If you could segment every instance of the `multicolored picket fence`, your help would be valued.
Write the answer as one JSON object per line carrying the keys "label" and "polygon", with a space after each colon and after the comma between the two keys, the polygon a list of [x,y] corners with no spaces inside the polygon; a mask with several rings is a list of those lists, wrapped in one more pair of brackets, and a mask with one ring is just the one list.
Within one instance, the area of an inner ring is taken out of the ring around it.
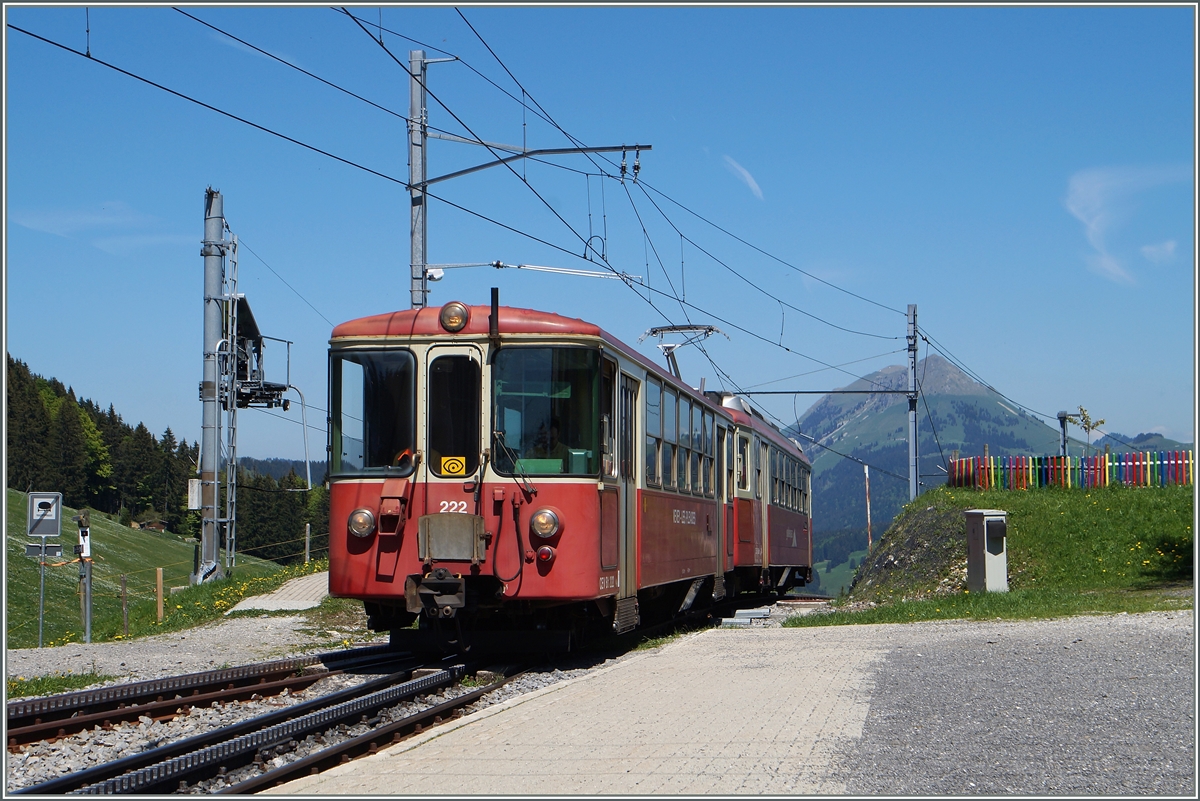
{"label": "multicolored picket fence", "polygon": [[1194,482],[1194,456],[1192,450],[1180,451],[1176,450],[1097,455],[1093,457],[1024,456],[974,457],[950,460],[948,486],[984,489],[1030,489],[1048,486],[1089,488],[1112,485],[1139,486],[1190,485]]}

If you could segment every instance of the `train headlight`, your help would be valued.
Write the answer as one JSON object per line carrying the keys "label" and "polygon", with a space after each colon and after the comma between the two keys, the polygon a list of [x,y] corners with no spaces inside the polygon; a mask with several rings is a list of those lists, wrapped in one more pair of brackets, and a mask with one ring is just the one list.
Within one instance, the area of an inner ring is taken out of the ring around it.
{"label": "train headlight", "polygon": [[446,331],[453,333],[457,332],[463,329],[467,323],[469,315],[467,307],[461,302],[454,301],[446,304],[441,310],[439,319],[442,326]]}
{"label": "train headlight", "polygon": [[530,521],[530,526],[533,533],[542,538],[549,538],[557,534],[560,528],[560,522],[556,513],[549,509],[541,509],[533,514]]}
{"label": "train headlight", "polygon": [[349,515],[348,522],[348,529],[352,535],[362,538],[369,536],[375,529],[375,515],[368,509],[363,508],[356,510]]}

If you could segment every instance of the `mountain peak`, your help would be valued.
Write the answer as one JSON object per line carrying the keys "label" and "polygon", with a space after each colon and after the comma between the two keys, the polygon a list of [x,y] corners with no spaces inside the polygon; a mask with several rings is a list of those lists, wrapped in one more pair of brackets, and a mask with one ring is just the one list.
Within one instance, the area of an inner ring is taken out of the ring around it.
{"label": "mountain peak", "polygon": [[[924,359],[919,360],[917,366],[917,381],[923,394],[938,395],[986,395],[989,390],[938,354],[931,354]],[[840,389],[867,390],[874,388],[893,390],[907,388],[908,378],[907,367],[903,365],[890,365],[861,378]]]}
{"label": "mountain peak", "polygon": [[[830,394],[822,397],[797,421],[797,427],[810,436],[821,439],[837,431],[852,421],[880,412],[894,405],[907,402],[903,394]],[[987,395],[990,391],[940,355],[930,354],[927,358],[920,360],[917,366],[918,385],[923,395]],[[837,389],[861,392],[872,390],[906,390],[908,385],[908,373],[906,365],[890,365]]]}

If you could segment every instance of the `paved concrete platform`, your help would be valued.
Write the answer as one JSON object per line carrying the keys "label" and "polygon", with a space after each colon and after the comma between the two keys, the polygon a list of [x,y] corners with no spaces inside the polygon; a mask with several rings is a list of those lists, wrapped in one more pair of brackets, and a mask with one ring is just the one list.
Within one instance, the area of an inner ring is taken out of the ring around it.
{"label": "paved concrete platform", "polygon": [[262,792],[294,795],[489,796],[683,795],[1018,796],[1114,796],[1195,797],[1195,622],[1191,609],[1183,611],[1077,617],[1040,621],[954,621],[786,629],[766,627],[714,629],[685,637],[579,678],[533,692],[441,726],[371,756]]}
{"label": "paved concrete platform", "polygon": [[508,794],[838,794],[846,791],[831,773],[837,751],[860,737],[870,698],[872,665],[884,656],[884,648],[843,649],[840,636],[823,643],[803,628],[708,629],[654,651],[635,655],[608,668],[513,699],[425,733],[372,756],[262,792],[289,794],[503,795]]}
{"label": "paved concrete platform", "polygon": [[229,610],[226,614],[234,611],[253,610],[299,610],[317,607],[328,594],[328,570],[292,579],[271,593],[245,598]]}

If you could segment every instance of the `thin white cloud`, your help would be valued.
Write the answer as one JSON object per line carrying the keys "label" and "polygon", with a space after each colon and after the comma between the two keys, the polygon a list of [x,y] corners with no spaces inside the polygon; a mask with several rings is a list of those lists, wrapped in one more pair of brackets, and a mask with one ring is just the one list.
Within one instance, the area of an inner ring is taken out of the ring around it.
{"label": "thin white cloud", "polygon": [[1166,263],[1173,260],[1177,244],[1175,240],[1169,240],[1158,244],[1142,246],[1140,250],[1143,256],[1149,261],[1156,264]]}
{"label": "thin white cloud", "polygon": [[1084,169],[1069,178],[1067,196],[1064,203],[1068,211],[1084,224],[1086,237],[1095,252],[1088,257],[1089,266],[1096,272],[1115,281],[1132,283],[1133,279],[1119,259],[1111,252],[1107,242],[1108,235],[1128,214],[1127,204],[1134,195],[1159,185],[1189,180],[1193,172],[1188,164],[1160,167],[1105,167]]}
{"label": "thin white cloud", "polygon": [[728,168],[735,175],[748,186],[757,199],[763,200],[763,195],[761,189],[751,174],[737,162],[729,156],[725,154],[724,159]]}
{"label": "thin white cloud", "polygon": [[126,256],[143,249],[161,246],[184,247],[191,245],[199,245],[198,237],[178,234],[139,234],[105,237],[95,240],[91,244],[98,249],[115,256]]}
{"label": "thin white cloud", "polygon": [[23,211],[10,211],[10,220],[25,228],[66,238],[81,231],[101,229],[124,229],[150,224],[156,221],[154,217],[138,213],[123,201],[108,201],[97,207],[86,209],[67,209]]}
{"label": "thin white cloud", "polygon": [[300,66],[297,61],[290,57],[278,54],[274,54],[268,55],[247,45],[223,35],[213,32],[210,37],[214,42],[239,51],[252,56],[270,61],[273,63],[278,63],[277,58],[295,66]]}

